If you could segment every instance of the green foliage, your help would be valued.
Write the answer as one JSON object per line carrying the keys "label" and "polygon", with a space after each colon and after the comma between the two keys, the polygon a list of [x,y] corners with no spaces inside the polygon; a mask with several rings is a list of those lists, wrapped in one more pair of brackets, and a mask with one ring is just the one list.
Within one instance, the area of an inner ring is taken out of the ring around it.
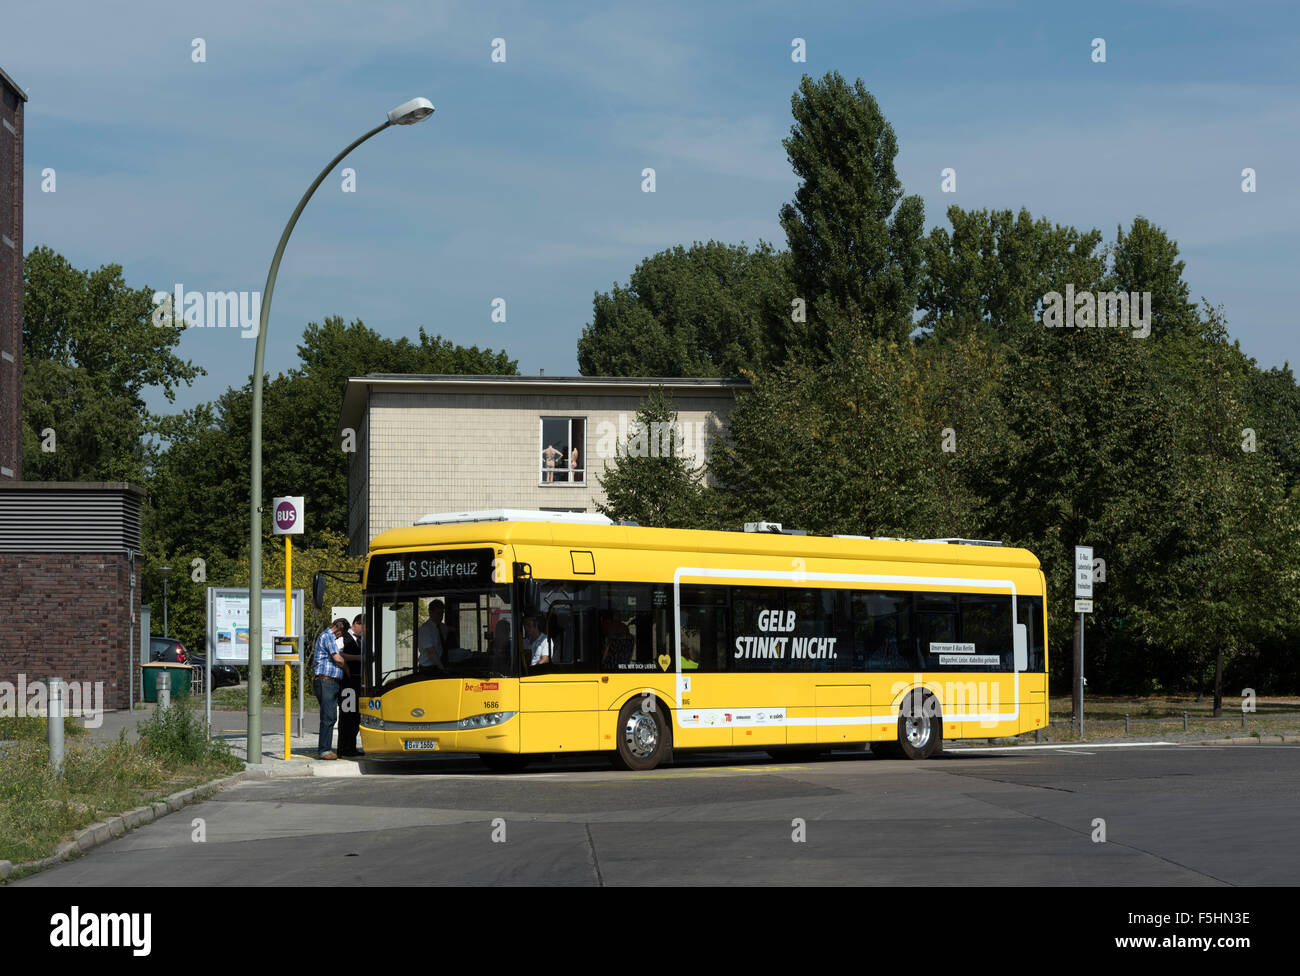
{"label": "green foliage", "polygon": [[1036,306],[1048,291],[1062,292],[1068,282],[1078,290],[1098,290],[1106,271],[1106,252],[1098,249],[1102,235],[1095,229],[1083,233],[1070,226],[1054,225],[1044,218],[1035,221],[1027,210],[967,211],[952,205],[946,213],[953,229],[935,228],[924,243],[925,269],[916,304],[923,314],[919,324],[939,338],[963,334],[981,327],[994,327],[1005,336],[1028,328],[1042,328],[1036,321]]}
{"label": "green foliage", "polygon": [[[116,741],[103,745],[85,739],[66,742],[64,776],[55,779],[49,768],[47,747],[43,741],[22,741],[6,745],[0,752],[0,858],[18,863],[49,856],[60,841],[69,839],[76,830],[109,816],[124,812],[172,791],[204,783],[239,768],[242,764],[217,743],[205,751],[195,743],[193,718],[185,731],[178,731],[184,720],[166,717],[160,722],[173,730],[160,753],[150,753],[143,743],[128,743],[124,731]],[[185,761],[177,758],[179,754],[204,755],[200,761]]]}
{"label": "green foliage", "polygon": [[[294,586],[311,591],[311,575],[317,569],[359,568],[363,560],[346,557],[348,453],[341,451],[337,430],[348,376],[372,373],[517,373],[516,362],[501,352],[462,347],[419,330],[417,341],[385,339],[359,321],[346,325],[340,317],[328,317],[323,324],[309,323],[299,349],[301,368],[269,379],[264,386],[263,485],[265,498],[303,494],[308,515],[306,534],[295,539]],[[162,586],[156,567],[165,563],[174,567],[168,589],[172,633],[192,649],[204,648],[205,589],[208,585],[235,586],[248,584],[249,483],[247,471],[251,448],[251,383],[240,389],[229,389],[216,401],[162,420],[158,429],[169,443],[157,460],[145,522],[147,546],[143,601],[153,604],[153,619],[161,622]],[[272,536],[268,503],[263,524],[263,585],[275,589],[284,587],[283,540]],[[331,582],[328,598],[345,605],[359,605],[359,594],[339,599],[344,585]],[[311,635],[317,618],[309,600],[305,625]],[[205,580],[196,580],[195,558],[204,560]]]}
{"label": "green foliage", "polygon": [[1195,303],[1189,302],[1189,287],[1182,277],[1186,263],[1178,259],[1178,245],[1161,230],[1143,217],[1137,216],[1127,234],[1120,226],[1113,249],[1113,265],[1109,288],[1130,292],[1150,292],[1152,296],[1152,335],[1161,338],[1178,335],[1188,336],[1200,333],[1200,321]]}
{"label": "green foliage", "polygon": [[923,261],[924,206],[919,196],[904,197],[893,163],[898,150],[894,131],[859,78],[851,87],[838,72],[831,72],[818,82],[805,75],[791,102],[795,123],[783,144],[800,184],[793,203],[781,207],[780,220],[788,238],[797,293],[807,301],[809,314],[803,342],[820,352],[862,337],[905,341],[913,329],[912,318]]}
{"label": "green foliage", "polygon": [[752,250],[711,241],[662,251],[638,264],[625,289],[616,284],[608,294],[596,293],[592,320],[578,342],[578,366],[584,375],[680,377],[685,376],[739,376],[744,370],[761,370],[785,357],[791,294],[788,255],[778,253],[762,241]]}
{"label": "green foliage", "polygon": [[187,384],[204,371],[171,353],[181,336],[175,329],[154,326],[152,290],[128,288],[119,265],[107,265],[95,271],[81,271],[47,247],[36,247],[24,260],[23,406],[22,435],[23,474],[27,480],[144,482],[151,457],[145,441],[158,422],[144,407],[143,390],[159,385],[170,400],[179,384]]}
{"label": "green foliage", "polygon": [[232,754],[228,745],[224,740],[209,738],[196,709],[184,703],[175,703],[166,708],[158,707],[147,721],[139,724],[139,742],[142,752],[147,756],[169,765],[213,763],[233,771],[241,767],[242,763]]}
{"label": "green foliage", "polygon": [[[32,740],[47,741],[48,731],[48,719],[37,716],[0,716],[0,741],[23,740]],[[63,720],[65,738],[86,735],[86,730],[73,719],[66,716]]]}
{"label": "green foliage", "polygon": [[683,453],[681,439],[672,432],[679,432],[678,417],[669,394],[661,387],[653,389],[638,410],[627,442],[600,479],[600,485],[608,501],[597,506],[600,512],[613,519],[632,520],[643,526],[679,528],[700,528],[704,520],[702,476],[691,458]]}

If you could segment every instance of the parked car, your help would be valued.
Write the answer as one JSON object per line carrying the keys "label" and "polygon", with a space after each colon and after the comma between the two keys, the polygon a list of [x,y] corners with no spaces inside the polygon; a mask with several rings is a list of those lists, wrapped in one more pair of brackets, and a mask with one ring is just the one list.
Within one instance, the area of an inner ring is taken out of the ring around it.
{"label": "parked car", "polygon": [[[182,663],[203,669],[207,665],[203,655],[187,651],[179,640],[171,637],[150,635],[150,661],[155,662]],[[211,676],[213,690],[227,686],[239,685],[241,679],[237,668],[231,665],[213,662]]]}

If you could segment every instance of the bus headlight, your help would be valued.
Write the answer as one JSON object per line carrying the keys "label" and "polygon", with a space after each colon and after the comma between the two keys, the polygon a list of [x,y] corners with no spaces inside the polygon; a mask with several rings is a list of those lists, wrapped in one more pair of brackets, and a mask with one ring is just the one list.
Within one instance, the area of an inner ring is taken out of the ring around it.
{"label": "bus headlight", "polygon": [[515,716],[516,712],[492,712],[469,717],[460,720],[457,727],[461,730],[471,730],[489,727],[501,724]]}

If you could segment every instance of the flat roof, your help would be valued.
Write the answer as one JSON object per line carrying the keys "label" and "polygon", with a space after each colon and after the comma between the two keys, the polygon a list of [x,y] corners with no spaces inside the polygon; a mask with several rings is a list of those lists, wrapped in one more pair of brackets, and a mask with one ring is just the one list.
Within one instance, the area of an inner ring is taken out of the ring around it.
{"label": "flat roof", "polygon": [[28,98],[23,88],[2,68],[0,68],[0,78],[16,91],[25,103]]}
{"label": "flat roof", "polygon": [[142,498],[148,494],[142,486],[124,482],[60,482],[22,481],[4,480],[0,482],[0,491],[61,493],[96,492],[124,492],[137,495]]}
{"label": "flat roof", "polygon": [[348,379],[338,428],[358,427],[369,390],[416,392],[422,387],[428,392],[523,393],[625,395],[649,390],[654,387],[663,387],[678,395],[692,396],[724,394],[751,388],[748,380],[732,378],[548,376],[475,374],[391,374],[373,373]]}

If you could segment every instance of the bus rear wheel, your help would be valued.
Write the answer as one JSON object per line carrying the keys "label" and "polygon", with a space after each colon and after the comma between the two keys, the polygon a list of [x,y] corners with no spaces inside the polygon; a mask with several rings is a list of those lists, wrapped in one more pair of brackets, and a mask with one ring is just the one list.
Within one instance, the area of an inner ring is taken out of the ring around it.
{"label": "bus rear wheel", "polygon": [[620,710],[616,728],[617,751],[616,756],[618,764],[628,770],[643,771],[655,768],[664,758],[669,747],[668,734],[664,717],[657,699],[641,695],[631,699]]}
{"label": "bus rear wheel", "polygon": [[899,714],[897,747],[903,758],[918,760],[929,758],[942,750],[942,717],[938,701],[930,692],[918,689],[910,693],[903,703]]}

